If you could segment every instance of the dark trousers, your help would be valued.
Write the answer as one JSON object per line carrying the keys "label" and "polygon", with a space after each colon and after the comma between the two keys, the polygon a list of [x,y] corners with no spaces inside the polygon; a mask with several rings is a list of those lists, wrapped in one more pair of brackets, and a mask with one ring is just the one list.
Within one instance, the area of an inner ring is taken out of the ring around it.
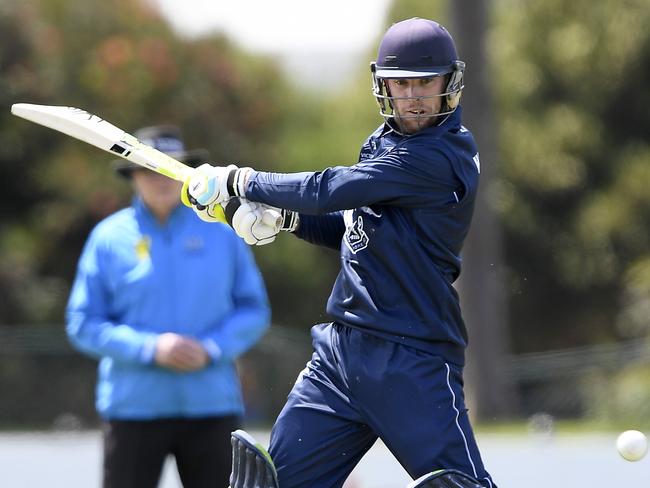
{"label": "dark trousers", "polygon": [[184,488],[228,488],[231,463],[230,433],[240,427],[240,418],[236,416],[225,417],[191,418],[175,418],[145,421],[111,420],[103,424],[104,451],[103,472],[103,488],[155,488],[158,484],[164,462],[168,455],[174,455],[180,477]]}
{"label": "dark trousers", "polygon": [[442,358],[341,325],[322,324],[312,328],[314,351],[311,361],[297,381],[272,430],[269,451],[277,469],[280,487],[285,488],[341,488],[351,471],[379,437],[413,479],[438,469],[457,469],[479,480],[482,486],[496,488],[482,462],[464,403],[462,368],[447,362]]}

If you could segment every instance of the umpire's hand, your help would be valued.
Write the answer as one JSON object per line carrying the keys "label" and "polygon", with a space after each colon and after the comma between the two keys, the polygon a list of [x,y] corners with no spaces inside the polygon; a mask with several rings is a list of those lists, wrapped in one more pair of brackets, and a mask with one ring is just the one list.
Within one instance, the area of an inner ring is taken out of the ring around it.
{"label": "umpire's hand", "polygon": [[198,370],[206,366],[209,361],[209,357],[207,352],[201,343],[193,339],[174,333],[163,333],[157,339],[154,360],[159,366],[178,371],[187,372]]}

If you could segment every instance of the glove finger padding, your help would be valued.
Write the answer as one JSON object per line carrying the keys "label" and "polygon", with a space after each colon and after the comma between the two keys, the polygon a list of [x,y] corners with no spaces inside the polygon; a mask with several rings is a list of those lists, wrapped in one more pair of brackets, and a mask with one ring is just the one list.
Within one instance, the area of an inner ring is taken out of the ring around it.
{"label": "glove finger padding", "polygon": [[[274,241],[279,231],[279,227],[272,226],[265,224],[263,216],[265,211],[259,206],[254,214],[255,219],[250,227],[250,233],[255,245],[265,245]],[[242,228],[246,230],[246,227]]]}
{"label": "glove finger padding", "polygon": [[215,203],[221,203],[226,200],[231,196],[228,190],[228,179],[231,174],[237,171],[237,166],[231,165],[226,167],[220,166],[215,166],[205,163],[194,170],[191,177],[187,180],[187,186],[185,189],[189,201],[193,204],[192,198],[201,205],[209,205]]}
{"label": "glove finger padding", "polygon": [[183,182],[180,197],[182,203],[186,206],[192,208],[201,220],[212,223],[217,222],[226,223],[226,217],[222,205],[215,203],[210,204],[206,206],[198,204],[198,203],[190,194],[188,191],[191,177]]}
{"label": "glove finger padding", "polygon": [[220,204],[210,204],[210,205],[203,207],[203,205],[199,211],[199,207],[191,207],[201,220],[212,223],[217,222],[226,223],[226,220],[223,208]]}
{"label": "glove finger padding", "polygon": [[[248,202],[244,200],[236,199],[240,202],[230,218],[231,225],[237,234],[242,238],[250,245],[255,244],[248,241],[252,239],[250,229],[255,221],[254,212],[254,205],[252,202]],[[231,209],[232,207],[230,201],[228,205]]]}
{"label": "glove finger padding", "polygon": [[188,191],[190,179],[188,177],[183,183],[180,196],[181,202],[186,206],[192,208],[193,206],[190,200],[190,196]]}
{"label": "glove finger padding", "polygon": [[[280,229],[279,222],[280,213],[261,204],[243,200],[239,200],[239,205],[232,214],[231,225],[238,235],[249,245],[264,245],[273,242]],[[229,214],[236,203],[231,204],[230,201],[228,204]],[[273,225],[266,223],[271,221]]]}
{"label": "glove finger padding", "polygon": [[246,243],[250,245],[256,245],[258,240],[254,234],[253,227],[259,219],[259,216],[253,211],[247,211],[246,206],[242,205],[235,214],[233,221],[233,227],[239,236],[243,238]]}
{"label": "glove finger padding", "polygon": [[275,209],[270,207],[263,208],[262,218],[262,222],[270,227],[280,229],[282,225],[283,221],[283,217],[281,212]]}

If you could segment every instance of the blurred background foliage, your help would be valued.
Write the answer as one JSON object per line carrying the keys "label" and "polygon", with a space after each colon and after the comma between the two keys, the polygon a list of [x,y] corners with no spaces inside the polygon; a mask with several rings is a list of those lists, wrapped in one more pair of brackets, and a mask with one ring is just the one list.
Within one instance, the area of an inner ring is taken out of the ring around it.
{"label": "blurred background foliage", "polygon": [[[354,79],[322,92],[299,88],[281,69],[276,58],[244,52],[220,34],[192,40],[179,37],[149,3],[142,1],[0,0],[0,212],[0,326],[19,328],[28,325],[62,330],[63,313],[77,259],[89,230],[101,219],[129,202],[131,189],[113,175],[108,154],[52,131],[14,118],[8,110],[13,102],[79,106],[129,131],[148,125],[171,122],[182,127],[188,147],[206,147],[215,161],[283,172],[319,169],[332,165],[355,163],[361,142],[381,122],[371,92],[367,63],[363,60]],[[484,188],[503,228],[503,254],[510,354],[515,355],[644,338],[650,333],[650,95],[650,6],[643,0],[526,0],[495,0],[488,3],[489,36],[485,41],[495,112],[491,120],[496,134],[496,158],[481,163],[495,168],[498,176]],[[337,254],[282,235],[273,245],[254,249],[272,299],[274,323],[306,333],[310,324],[327,320],[323,309],[339,265]],[[448,21],[448,3],[442,0],[394,0],[384,24],[416,15]],[[600,401],[618,392],[604,386],[601,376],[593,373],[583,385],[585,399]],[[607,378],[621,376],[617,389],[649,373],[638,365],[634,371],[614,368]],[[612,404],[596,412],[583,407],[570,411],[606,417],[622,407]],[[476,82],[468,65],[467,90]]]}
{"label": "blurred background foliage", "polygon": [[495,189],[494,199],[506,229],[506,257],[511,279],[511,329],[516,351],[533,351],[646,336],[649,332],[650,252],[650,93],[647,88],[650,80],[650,8],[646,2],[633,0],[591,2],[583,0],[568,3],[557,0],[520,2],[507,0],[496,2],[490,42],[497,100],[501,179]]}
{"label": "blurred background foliage", "polygon": [[[289,169],[314,163],[313,153],[322,156],[321,167],[331,160],[346,160],[337,144],[314,152],[315,142],[295,132],[322,128],[325,118],[310,95],[295,96],[274,60],[242,52],[221,36],[192,40],[179,39],[156,11],[141,1],[121,0],[116,3],[93,1],[81,3],[64,0],[4,1],[0,11],[0,28],[7,41],[0,45],[2,114],[0,119],[3,142],[0,157],[3,187],[0,282],[5,292],[0,305],[0,321],[5,324],[35,323],[59,324],[78,255],[89,229],[100,219],[129,202],[131,189],[113,175],[107,155],[87,145],[9,116],[9,106],[17,101],[82,107],[129,131],[148,124],[173,123],[182,127],[188,147],[208,147],[214,161],[254,164],[261,169]],[[277,321],[311,322],[315,310],[321,310],[332,272],[325,276],[327,266],[309,264],[323,261],[320,250],[307,246],[296,253],[295,243],[285,242],[259,257],[267,266],[267,280],[283,281],[281,293],[274,297]],[[283,302],[283,296],[293,296],[302,291],[304,298],[289,309]],[[282,147],[292,148],[287,158],[281,158]],[[317,303],[310,302],[310,297],[319,297]]]}

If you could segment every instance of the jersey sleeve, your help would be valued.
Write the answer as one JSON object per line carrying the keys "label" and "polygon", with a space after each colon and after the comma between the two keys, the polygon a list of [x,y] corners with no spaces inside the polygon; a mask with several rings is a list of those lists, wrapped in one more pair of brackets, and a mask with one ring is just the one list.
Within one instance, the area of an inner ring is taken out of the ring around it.
{"label": "jersey sleeve", "polygon": [[300,223],[294,235],[304,240],[313,244],[322,246],[337,250],[340,250],[341,242],[345,229],[345,225],[343,217],[343,212],[333,212],[318,216],[302,214],[300,216]]}
{"label": "jersey sleeve", "polygon": [[452,168],[452,163],[444,151],[430,148],[423,155],[406,148],[398,147],[390,153],[377,158],[367,159],[351,166],[336,166],[317,172],[307,172],[286,174],[262,172],[252,172],[246,191],[246,197],[252,200],[310,215],[318,215],[375,204],[411,207],[426,207],[453,204],[459,197],[453,193],[462,186]]}
{"label": "jersey sleeve", "polygon": [[153,359],[153,350],[156,338],[155,334],[137,330],[127,324],[117,323],[110,319],[109,305],[111,298],[104,281],[110,266],[106,243],[102,237],[102,233],[96,228],[90,235],[80,258],[75,279],[66,309],[66,330],[69,340],[75,348],[86,354],[97,358],[105,356],[124,362],[147,363]]}

